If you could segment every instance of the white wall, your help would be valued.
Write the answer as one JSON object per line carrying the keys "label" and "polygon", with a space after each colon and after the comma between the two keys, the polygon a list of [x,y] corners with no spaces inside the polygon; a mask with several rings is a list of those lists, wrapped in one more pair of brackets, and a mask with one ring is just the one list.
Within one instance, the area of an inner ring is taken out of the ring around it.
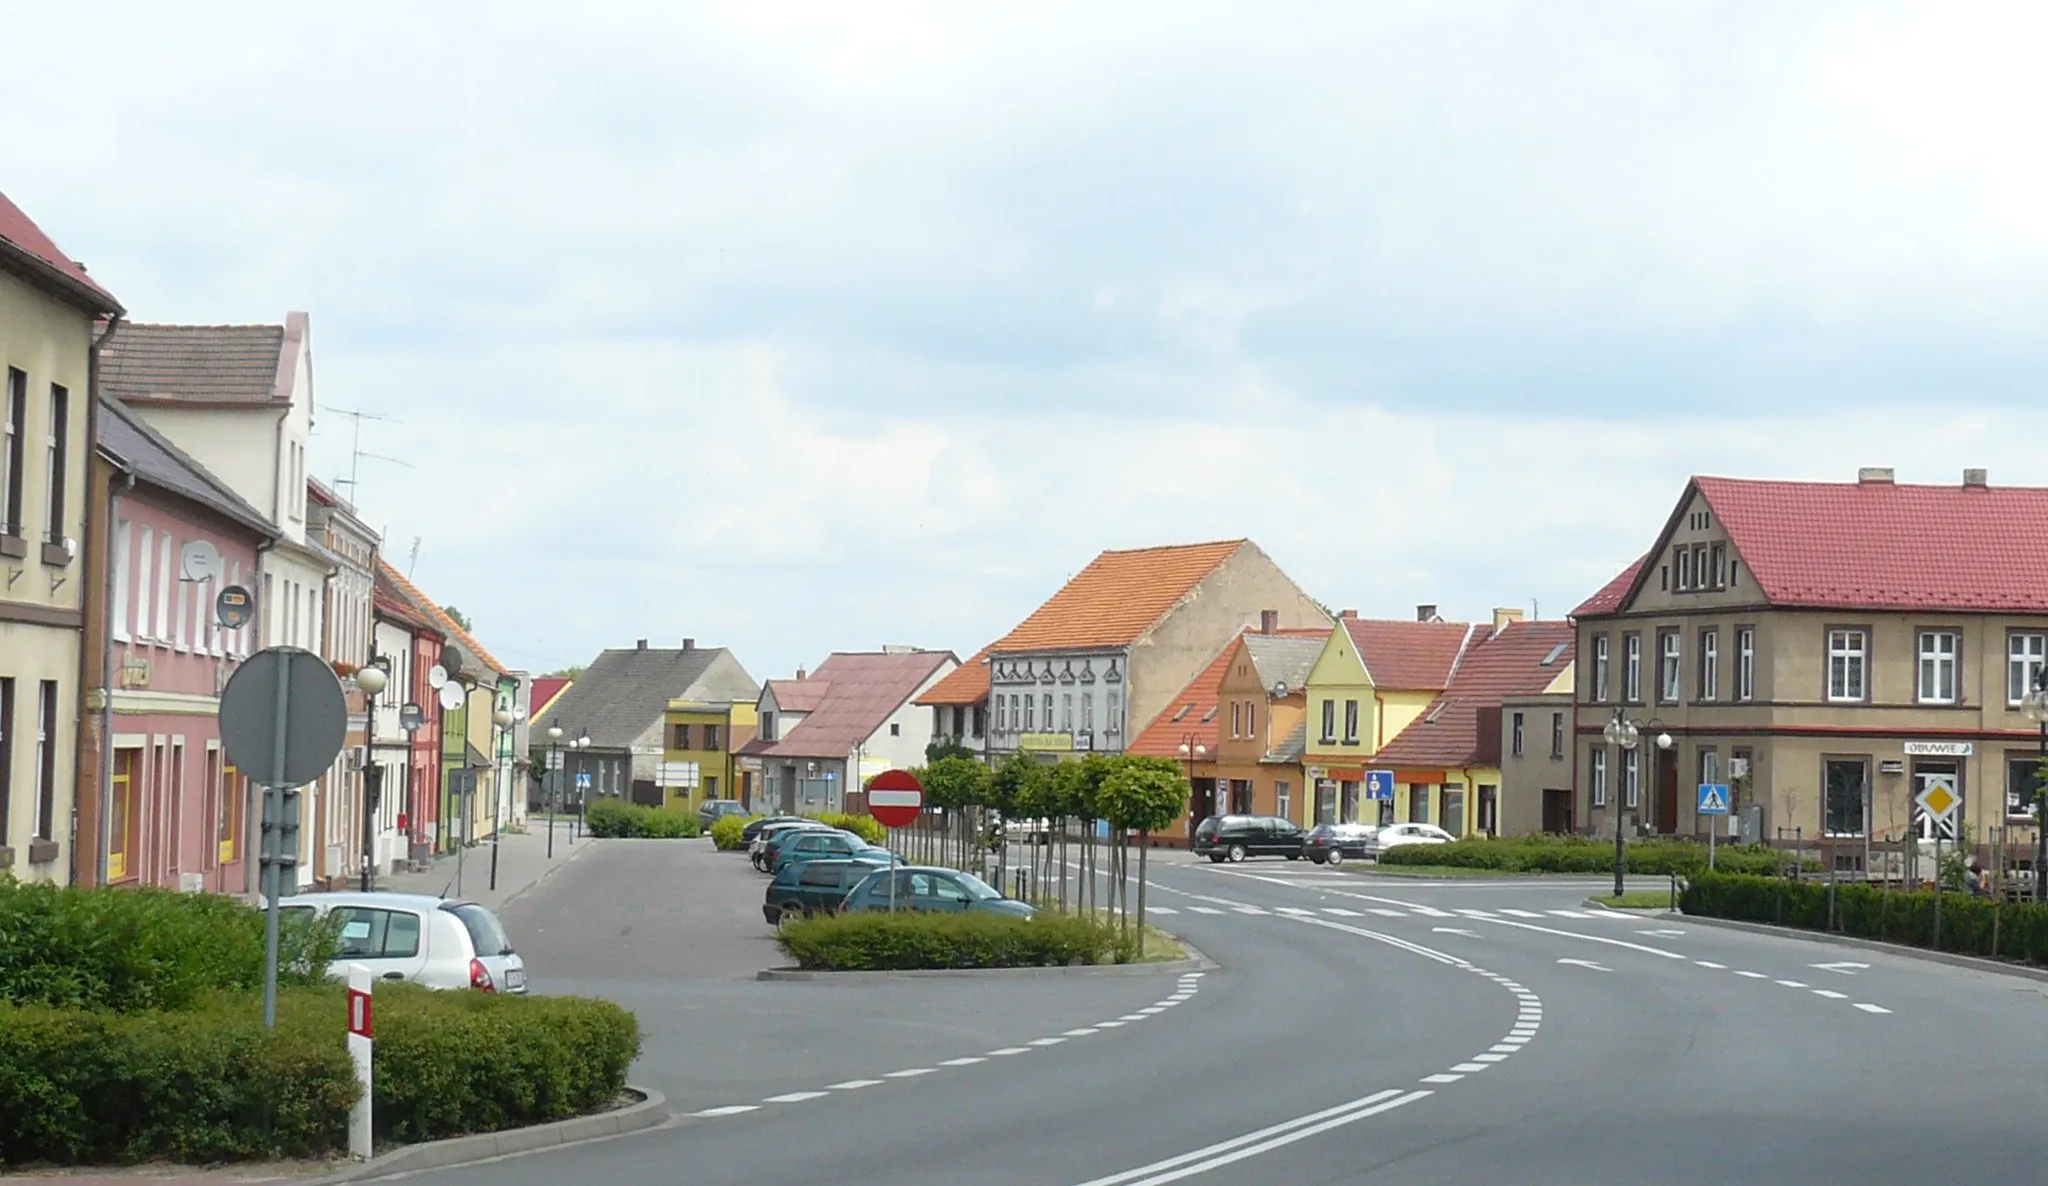
{"label": "white wall", "polygon": [[887,761],[889,768],[909,768],[924,765],[927,745],[933,740],[933,718],[930,708],[915,705],[914,701],[959,665],[956,661],[945,662],[908,697],[866,740],[860,754],[864,768],[872,772],[878,761]]}

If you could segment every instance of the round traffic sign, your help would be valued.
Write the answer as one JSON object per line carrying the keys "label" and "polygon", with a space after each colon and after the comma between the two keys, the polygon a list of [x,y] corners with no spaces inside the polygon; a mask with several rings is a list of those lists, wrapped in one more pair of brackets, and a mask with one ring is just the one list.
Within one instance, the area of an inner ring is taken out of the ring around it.
{"label": "round traffic sign", "polygon": [[269,647],[248,657],[227,681],[219,703],[219,730],[229,759],[259,785],[290,788],[308,784],[330,768],[347,737],[347,704],[338,676],[318,655],[298,647]]}
{"label": "round traffic sign", "polygon": [[923,795],[920,783],[908,770],[888,770],[877,775],[870,783],[868,789],[868,811],[877,821],[890,828],[904,827],[914,822],[923,809]]}

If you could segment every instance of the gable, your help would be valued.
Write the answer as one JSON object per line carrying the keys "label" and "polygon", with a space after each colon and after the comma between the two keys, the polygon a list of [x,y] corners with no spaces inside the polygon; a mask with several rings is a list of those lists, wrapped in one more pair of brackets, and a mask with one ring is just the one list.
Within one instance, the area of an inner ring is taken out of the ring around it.
{"label": "gable", "polygon": [[1347,630],[1333,630],[1316,661],[1311,668],[1307,685],[1312,691],[1324,685],[1372,687],[1372,681]]}
{"label": "gable", "polygon": [[1766,602],[1725,524],[1696,480],[1688,484],[1653,547],[1646,556],[1615,612],[1658,613],[1700,608],[1730,608],[1762,604]]}

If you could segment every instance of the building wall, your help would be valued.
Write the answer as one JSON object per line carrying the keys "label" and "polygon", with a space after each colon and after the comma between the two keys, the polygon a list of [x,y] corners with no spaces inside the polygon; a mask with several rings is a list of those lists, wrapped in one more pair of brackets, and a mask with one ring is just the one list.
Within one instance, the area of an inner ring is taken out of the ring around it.
{"label": "building wall", "polygon": [[[1100,753],[1120,753],[1136,734],[1127,700],[1131,692],[1130,660],[1124,650],[1099,648],[991,658],[992,693],[989,749],[1002,754],[1017,750],[1025,734],[1068,735],[1070,748]],[[1046,719],[1045,697],[1052,696],[1052,719]],[[1071,730],[1064,725],[1069,706],[1073,717]],[[993,707],[997,695],[1005,700],[1000,712]],[[1031,697],[1029,712],[1024,709],[1026,696]]]}
{"label": "building wall", "polygon": [[[19,426],[23,460],[18,535],[5,541],[0,564],[0,679],[12,688],[12,718],[0,719],[7,740],[0,780],[0,868],[24,880],[63,882],[70,874],[78,724],[82,698],[79,680],[86,581],[83,554],[91,440],[89,370],[93,319],[7,275],[0,275],[0,401],[12,401],[5,383],[10,368],[25,375],[25,416]],[[64,387],[62,513],[54,523],[48,496],[48,443],[54,419],[52,385]],[[44,696],[50,699],[54,729],[45,729]],[[64,555],[63,540],[74,540],[71,556]]]}
{"label": "building wall", "polygon": [[[139,403],[131,406],[153,427],[267,517],[283,526],[286,520],[277,513],[285,504],[278,452],[290,429],[281,427],[280,408],[225,405],[214,407],[169,407]],[[303,540],[303,523],[299,535],[287,537]]]}
{"label": "building wall", "polygon": [[398,826],[398,816],[407,810],[407,793],[410,783],[412,743],[402,727],[402,706],[411,699],[415,680],[413,634],[405,625],[378,617],[373,626],[374,652],[389,666],[387,690],[376,699],[370,747],[373,759],[383,772],[379,805],[375,817],[374,862],[377,875],[390,874],[394,863],[408,858]]}
{"label": "building wall", "polygon": [[1276,610],[1280,628],[1307,628],[1331,625],[1329,617],[1268,557],[1254,545],[1246,544],[1202,580],[1178,606],[1131,647],[1126,737],[1135,737],[1204,669],[1232,636],[1260,624],[1262,611]]}
{"label": "building wall", "polygon": [[[1568,694],[1513,698],[1503,703],[1501,711],[1502,744],[1500,802],[1500,832],[1505,836],[1528,835],[1544,831],[1545,792],[1558,792],[1566,804],[1573,803],[1572,704]],[[1514,750],[1514,716],[1521,713],[1524,724],[1524,747],[1519,755]],[[1568,813],[1563,831],[1571,831],[1572,816]]]}

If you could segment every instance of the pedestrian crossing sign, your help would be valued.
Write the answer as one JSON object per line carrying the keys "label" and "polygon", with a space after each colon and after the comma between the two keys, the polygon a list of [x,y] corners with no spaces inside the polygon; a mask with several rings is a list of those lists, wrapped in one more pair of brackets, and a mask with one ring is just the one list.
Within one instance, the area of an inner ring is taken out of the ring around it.
{"label": "pedestrian crossing sign", "polygon": [[1699,784],[1697,813],[1704,815],[1726,815],[1729,811],[1729,789],[1727,784]]}

